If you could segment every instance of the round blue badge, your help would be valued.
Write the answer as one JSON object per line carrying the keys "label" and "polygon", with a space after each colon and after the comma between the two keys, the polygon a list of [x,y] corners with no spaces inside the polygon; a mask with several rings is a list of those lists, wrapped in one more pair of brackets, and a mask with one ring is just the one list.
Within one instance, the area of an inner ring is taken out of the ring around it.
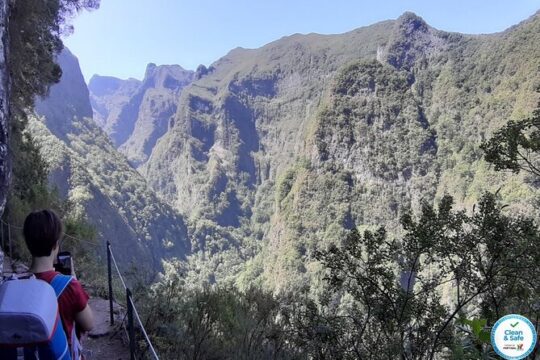
{"label": "round blue badge", "polygon": [[537,340],[537,334],[534,325],[526,318],[520,315],[515,314],[511,314],[503,317],[498,320],[493,327],[491,333],[491,342],[496,353],[504,359],[511,360],[518,360],[526,358],[535,348]]}

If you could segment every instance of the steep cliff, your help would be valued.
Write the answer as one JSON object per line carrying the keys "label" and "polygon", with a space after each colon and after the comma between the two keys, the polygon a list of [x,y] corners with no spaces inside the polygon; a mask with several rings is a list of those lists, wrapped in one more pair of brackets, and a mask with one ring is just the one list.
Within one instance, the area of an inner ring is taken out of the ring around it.
{"label": "steep cliff", "polygon": [[399,232],[398,220],[404,209],[417,209],[422,200],[431,202],[445,193],[453,194],[462,206],[472,204],[484,190],[501,189],[500,193],[516,211],[535,213],[536,190],[522,177],[494,173],[486,164],[478,147],[482,140],[508,119],[526,116],[538,102],[540,19],[538,15],[502,33],[482,36],[465,35],[435,30],[414,14],[407,13],[394,21],[387,21],[340,35],[292,35],[255,50],[235,49],[214,64],[182,92],[179,105],[169,130],[158,142],[143,170],[150,184],[160,195],[193,221],[194,244],[200,255],[200,266],[208,269],[210,279],[240,271],[242,282],[262,280],[274,288],[309,282],[314,272],[313,250],[342,239],[345,230],[354,227],[362,229],[383,225]]}
{"label": "steep cliff", "polygon": [[119,117],[120,112],[137,90],[142,82],[136,79],[122,80],[114,77],[94,75],[90,80],[88,86],[91,104],[94,112],[94,121],[103,129],[108,132]]}
{"label": "steep cliff", "polygon": [[9,108],[9,70],[7,66],[8,34],[7,35],[8,7],[8,2],[0,2],[0,215],[3,213],[5,205],[10,176],[10,167],[8,150]]}
{"label": "steep cliff", "polygon": [[166,132],[171,118],[176,112],[178,98],[183,88],[191,82],[194,75],[193,71],[188,71],[177,65],[162,65],[148,64],[142,83],[136,80],[121,80],[109,77],[94,76],[91,80],[89,86],[93,108],[98,115],[97,120],[109,135],[121,152],[125,154],[133,165],[137,167],[145,162],[150,154],[157,140]]}
{"label": "steep cliff", "polygon": [[106,135],[93,121],[88,89],[85,84],[77,60],[67,49],[58,56],[58,62],[62,68],[63,74],[61,81],[52,87],[48,98],[38,101],[36,105],[37,118],[33,118],[29,125],[29,130],[40,146],[42,155],[49,164],[51,171],[50,175],[51,183],[57,187],[62,195],[66,197],[76,205],[76,210],[86,217],[90,223],[94,225],[102,241],[109,240],[113,245],[118,258],[126,266],[131,263],[148,268],[155,271],[161,268],[161,260],[172,257],[183,258],[189,253],[190,247],[186,227],[182,218],[167,205],[161,203],[147,185],[143,178],[131,167],[125,157],[118,152]]}
{"label": "steep cliff", "polygon": [[[305,135],[335,71],[348,62],[356,58],[375,57],[378,45],[386,39],[391,28],[391,22],[385,22],[340,36],[306,35],[295,35],[281,39],[256,50],[236,49],[212,65],[213,70],[184,90],[172,128],[157,145],[148,164],[148,177],[159,192],[175,201],[175,205],[183,210],[204,208],[210,199],[215,215],[224,226],[237,224],[246,213],[234,204],[247,199],[238,199],[237,185],[251,193],[264,183],[275,180],[277,174],[287,168],[297,155],[305,151]],[[158,173],[165,177],[152,178]]]}

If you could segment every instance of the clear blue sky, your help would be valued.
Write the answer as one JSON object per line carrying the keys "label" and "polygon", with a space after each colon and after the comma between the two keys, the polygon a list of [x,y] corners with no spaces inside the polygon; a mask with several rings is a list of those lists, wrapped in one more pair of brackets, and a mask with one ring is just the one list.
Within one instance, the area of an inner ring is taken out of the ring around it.
{"label": "clear blue sky", "polygon": [[442,30],[469,33],[489,33],[501,31],[527,18],[540,9],[540,0],[188,0],[102,0],[101,8],[95,11],[82,13],[74,20],[75,32],[63,41],[80,60],[83,72],[87,80],[94,74],[141,78],[147,63],[166,64],[178,64],[188,69],[194,69],[200,64],[209,65],[234,47],[256,48],[281,37],[295,33],[340,33],[383,20],[396,18],[406,11],[412,11],[425,19],[430,25]]}

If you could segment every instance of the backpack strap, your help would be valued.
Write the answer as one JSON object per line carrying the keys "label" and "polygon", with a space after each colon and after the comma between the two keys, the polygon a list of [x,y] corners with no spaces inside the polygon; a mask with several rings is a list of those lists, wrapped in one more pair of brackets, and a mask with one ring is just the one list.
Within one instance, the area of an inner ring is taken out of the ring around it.
{"label": "backpack strap", "polygon": [[[63,292],[69,285],[73,279],[73,277],[68,275],[58,274],[53,278],[50,284],[53,288],[56,294],[57,298],[59,298]],[[79,347],[80,347],[76,334],[75,325],[72,330],[72,334],[65,333],[66,336],[71,336],[72,348],[67,359],[79,359]],[[66,328],[62,320],[62,327],[65,332]],[[78,341],[75,342],[74,339]]]}
{"label": "backpack strap", "polygon": [[63,292],[71,282],[73,278],[72,276],[65,275],[61,274],[57,274],[53,279],[50,284],[53,288],[56,294],[57,298],[59,298]]}

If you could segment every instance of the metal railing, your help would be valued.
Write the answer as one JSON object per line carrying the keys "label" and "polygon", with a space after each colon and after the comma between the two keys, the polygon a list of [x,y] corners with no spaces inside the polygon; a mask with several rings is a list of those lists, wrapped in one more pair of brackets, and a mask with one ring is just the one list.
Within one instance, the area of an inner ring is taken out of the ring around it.
{"label": "metal railing", "polygon": [[[138,324],[141,332],[148,346],[147,348],[150,352],[153,359],[159,360],[157,353],[151,342],[149,337],[144,327],[134,302],[131,290],[127,285],[125,280],[118,266],[112,250],[111,244],[108,240],[106,244],[107,250],[108,295],[109,299],[110,324],[114,326],[114,311],[113,306],[114,304],[112,267],[114,266],[116,272],[124,290],[126,295],[127,323],[127,327],[125,327],[129,342],[130,356],[130,360],[135,360],[137,350],[135,332],[135,319]],[[22,228],[8,223],[0,218],[0,238],[1,246],[0,250],[5,249],[8,244],[9,255],[12,260],[13,257],[13,247],[11,233],[11,228],[22,230]],[[78,238],[68,234],[64,234],[65,237],[80,242],[90,244],[94,246],[99,246],[99,244]],[[7,245],[5,237],[7,231]],[[0,273],[1,276],[1,268]]]}
{"label": "metal railing", "polygon": [[110,321],[111,325],[114,325],[113,303],[114,299],[112,283],[112,267],[114,267],[122,285],[125,291],[126,296],[127,318],[128,322],[127,327],[127,331],[129,340],[130,356],[130,360],[135,360],[136,344],[134,321],[136,319],[139,326],[140,330],[146,341],[151,354],[154,359],[159,360],[159,357],[156,352],[142,323],[141,319],[134,303],[132,293],[130,289],[127,285],[119,269],[109,241],[107,241],[107,252],[108,274],[109,307],[110,313]]}

